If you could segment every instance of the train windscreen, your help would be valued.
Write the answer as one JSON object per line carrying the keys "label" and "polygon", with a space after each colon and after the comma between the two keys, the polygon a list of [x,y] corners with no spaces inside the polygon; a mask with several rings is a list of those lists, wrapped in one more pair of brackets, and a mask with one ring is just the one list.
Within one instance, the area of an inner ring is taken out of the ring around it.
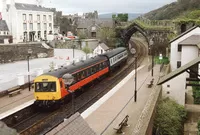
{"label": "train windscreen", "polygon": [[56,92],[56,82],[38,82],[36,83],[35,84],[35,92]]}

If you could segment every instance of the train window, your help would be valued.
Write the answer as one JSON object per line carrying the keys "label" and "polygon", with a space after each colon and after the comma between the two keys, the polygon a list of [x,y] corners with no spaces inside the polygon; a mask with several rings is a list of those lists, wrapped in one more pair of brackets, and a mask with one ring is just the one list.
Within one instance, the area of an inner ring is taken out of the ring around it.
{"label": "train window", "polygon": [[35,92],[56,92],[56,82],[39,82],[35,83],[36,87],[35,88]]}
{"label": "train window", "polygon": [[77,74],[73,74],[74,80],[73,84],[75,84],[77,81]]}
{"label": "train window", "polygon": [[84,79],[85,77],[85,72],[83,70],[81,73],[81,79]]}
{"label": "train window", "polygon": [[91,74],[91,68],[89,68],[88,70],[87,68],[88,74],[89,77]]}
{"label": "train window", "polygon": [[100,64],[96,65],[96,68],[98,72],[99,70],[99,65]]}
{"label": "train window", "polygon": [[93,73],[96,73],[97,69],[96,70],[96,66],[93,66]]}

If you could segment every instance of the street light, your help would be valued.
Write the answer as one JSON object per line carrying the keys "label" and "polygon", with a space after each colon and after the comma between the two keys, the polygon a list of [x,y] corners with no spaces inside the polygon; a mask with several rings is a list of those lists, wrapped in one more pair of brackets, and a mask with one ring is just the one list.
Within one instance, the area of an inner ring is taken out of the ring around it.
{"label": "street light", "polygon": [[28,77],[29,89],[30,92],[30,85],[31,87],[30,80],[30,74],[29,70],[30,72],[29,59],[33,51],[31,50],[33,49],[28,49],[28,58],[27,56],[28,60],[27,58],[28,66]]}
{"label": "street light", "polygon": [[134,99],[135,103],[137,100],[137,55],[135,58],[135,86]]}
{"label": "street light", "polygon": [[151,74],[153,78],[153,73],[154,71],[153,72],[154,62],[154,57],[153,48],[154,42],[151,38],[150,43],[151,49],[152,61],[152,73],[151,71],[152,74]]}
{"label": "street light", "polygon": [[66,73],[68,74],[64,74],[62,77],[63,81],[64,79],[65,87],[67,90],[72,96],[72,116],[75,112],[74,99],[74,91],[70,90],[70,86],[74,81],[74,77],[70,74]]}
{"label": "street light", "polygon": [[[135,85],[134,96],[134,100],[136,103],[137,99],[137,56],[133,57],[135,58],[135,76],[134,81],[135,79]],[[130,49],[131,54],[136,54],[136,50],[133,48]]]}

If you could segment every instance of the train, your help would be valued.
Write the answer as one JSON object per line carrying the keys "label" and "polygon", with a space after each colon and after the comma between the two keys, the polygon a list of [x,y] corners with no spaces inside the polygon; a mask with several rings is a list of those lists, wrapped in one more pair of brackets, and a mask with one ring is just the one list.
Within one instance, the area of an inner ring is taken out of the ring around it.
{"label": "train", "polygon": [[[88,59],[84,61],[82,61],[63,67],[60,68],[43,74],[39,76],[34,79],[34,96],[35,100],[34,104],[39,107],[45,107],[47,108],[53,106],[59,106],[70,93],[69,90],[72,92],[76,91],[80,89],[86,85],[91,83],[95,80],[105,75],[110,73],[115,70],[121,65],[123,65],[126,63],[128,56],[128,52],[126,48],[124,47],[119,47],[105,53]],[[74,77],[73,81],[70,86],[66,87],[63,77],[65,74],[69,74]]]}

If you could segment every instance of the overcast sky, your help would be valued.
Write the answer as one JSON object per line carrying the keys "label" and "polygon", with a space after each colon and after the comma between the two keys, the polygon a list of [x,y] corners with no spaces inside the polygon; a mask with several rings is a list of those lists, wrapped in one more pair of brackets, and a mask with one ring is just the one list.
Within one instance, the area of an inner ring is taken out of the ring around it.
{"label": "overcast sky", "polygon": [[[176,1],[177,0],[40,0],[42,1],[42,5],[46,7],[54,7],[58,9],[59,10],[63,11],[64,14],[74,13],[78,13],[89,12],[96,10],[100,13],[120,12],[139,13],[145,13],[158,8],[166,4]],[[15,2],[36,4],[35,0],[15,0]]]}

